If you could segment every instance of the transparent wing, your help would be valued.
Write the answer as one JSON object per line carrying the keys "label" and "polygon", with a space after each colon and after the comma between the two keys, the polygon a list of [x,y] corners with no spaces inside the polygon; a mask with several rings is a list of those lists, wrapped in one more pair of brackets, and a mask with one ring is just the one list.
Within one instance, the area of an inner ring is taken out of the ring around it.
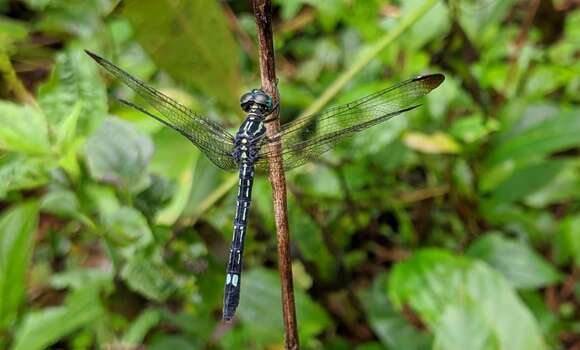
{"label": "transparent wing", "polygon": [[[418,77],[398,84],[344,105],[333,107],[318,113],[300,118],[283,126],[280,132],[265,142],[276,145],[282,144],[282,160],[285,168],[290,169],[301,165],[316,158],[333,147],[336,143],[355,133],[383,122],[393,117],[419,106],[419,99],[440,85],[444,79],[443,74],[433,74]],[[258,169],[268,169],[268,159],[272,153],[265,143],[260,152],[260,158],[256,165]]]}
{"label": "transparent wing", "polygon": [[93,53],[86,51],[96,62],[114,76],[132,89],[152,106],[160,114],[154,114],[135,104],[122,100],[122,102],[144,113],[181,133],[200,149],[211,161],[219,167],[228,170],[237,170],[237,164],[231,155],[234,145],[234,138],[228,131],[216,123],[197,114],[166,95],[140,81],[107,60]]}

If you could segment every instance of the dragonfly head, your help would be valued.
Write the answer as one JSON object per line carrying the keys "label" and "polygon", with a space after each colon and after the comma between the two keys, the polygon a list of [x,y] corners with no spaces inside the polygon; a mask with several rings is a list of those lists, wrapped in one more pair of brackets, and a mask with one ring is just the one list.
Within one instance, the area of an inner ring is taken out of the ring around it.
{"label": "dragonfly head", "polygon": [[272,98],[260,89],[254,89],[249,92],[245,93],[240,99],[240,104],[242,109],[246,112],[254,111],[258,111],[264,114],[269,114],[273,109],[273,102]]}

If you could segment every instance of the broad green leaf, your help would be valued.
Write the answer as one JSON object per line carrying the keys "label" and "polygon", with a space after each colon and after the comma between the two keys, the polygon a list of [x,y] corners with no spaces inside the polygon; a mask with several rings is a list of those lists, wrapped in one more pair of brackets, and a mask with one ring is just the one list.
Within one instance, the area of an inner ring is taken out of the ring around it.
{"label": "broad green leaf", "polygon": [[566,166],[566,162],[561,160],[547,160],[517,169],[508,177],[503,181],[499,183],[492,193],[492,200],[500,202],[512,202],[523,198],[534,193],[550,183]]}
{"label": "broad green leaf", "polygon": [[542,288],[548,285],[556,283],[560,280],[560,273],[542,257],[535,252],[527,245],[522,242],[515,240],[507,239],[498,234],[487,234],[474,242],[469,248],[467,254],[472,257],[483,260],[503,274],[506,278],[515,288],[530,289]]}
{"label": "broad green leaf", "polygon": [[79,47],[71,46],[57,55],[55,68],[49,80],[39,88],[39,102],[51,125],[62,125],[58,128],[65,128],[67,136],[74,132],[75,125],[71,125],[74,120],[64,121],[77,113],[76,109],[80,107],[78,125],[79,133],[85,135],[93,131],[106,115],[107,111],[107,101],[106,90],[98,72],[98,68]]}
{"label": "broad green leaf", "polygon": [[127,253],[130,254],[136,250],[145,247],[152,241],[153,237],[145,217],[138,211],[130,207],[121,207],[116,210],[106,215],[104,219],[106,230],[105,236],[118,247],[122,247],[127,249]]}
{"label": "broad green leaf", "polygon": [[513,160],[519,162],[533,158],[540,158],[549,153],[564,149],[580,144],[580,138],[577,137],[580,133],[580,118],[578,118],[579,112],[576,110],[567,112],[560,112],[538,123],[512,138],[506,140],[492,148],[492,149],[485,161],[488,168],[494,167],[505,161]]}
{"label": "broad green leaf", "polygon": [[50,345],[65,337],[81,327],[90,325],[103,314],[104,311],[99,300],[99,289],[92,285],[87,285],[85,288],[71,292],[62,306],[50,307],[29,313],[24,319],[16,332],[14,350],[40,350],[48,348]]}
{"label": "broad green leaf", "polygon": [[31,107],[19,105],[10,102],[0,101],[0,149],[11,151],[21,152],[33,155],[42,155],[50,152],[50,147],[48,137],[47,123],[44,115]]}
{"label": "broad green leaf", "polygon": [[24,297],[25,289],[26,276],[35,240],[33,236],[35,232],[38,220],[38,205],[33,202],[18,205],[6,211],[0,218],[0,329],[5,329],[13,325],[16,320],[19,308]]}
{"label": "broad green leaf", "polygon": [[361,298],[366,310],[368,320],[374,332],[384,345],[389,348],[413,350],[430,349],[430,339],[425,335],[415,330],[411,324],[404,318],[400,312],[395,309],[389,300],[387,295],[388,287],[387,274],[380,274],[375,279],[372,285]]}
{"label": "broad green leaf", "polygon": [[[242,275],[242,288],[240,302],[237,315],[252,332],[255,342],[266,343],[282,342],[283,327],[281,309],[280,284],[278,275],[272,271],[256,268]],[[331,324],[331,320],[323,308],[310,299],[308,295],[300,290],[295,290],[298,329],[301,340],[305,342],[319,334]]]}
{"label": "broad green leaf", "polygon": [[7,192],[21,190],[36,188],[45,184],[49,181],[48,168],[44,161],[34,158],[18,155],[8,155],[0,158],[0,198],[3,198]]}
{"label": "broad green leaf", "polygon": [[59,216],[66,217],[75,217],[79,209],[79,204],[78,200],[75,195],[72,191],[64,190],[55,190],[47,193],[43,198],[41,202],[41,208],[43,211],[51,213]]}
{"label": "broad green leaf", "polygon": [[466,349],[473,350],[490,350],[499,349],[499,342],[496,336],[488,325],[487,320],[483,317],[483,313],[476,301],[471,301],[463,304],[459,303],[456,305],[452,303],[447,307],[438,324],[435,331],[436,337],[433,349],[438,350],[462,350]]}
{"label": "broad green leaf", "polygon": [[580,170],[580,161],[574,160],[576,161],[567,161],[565,168],[560,171],[550,182],[530,195],[525,198],[525,204],[535,208],[543,208],[549,205],[559,203],[580,197],[580,183],[578,180],[578,174]]}
{"label": "broad green leaf", "polygon": [[161,302],[167,299],[176,289],[171,272],[168,267],[159,262],[141,255],[134,255],[123,268],[121,272],[121,276],[126,282],[129,288],[154,301]]}
{"label": "broad green leaf", "polygon": [[115,118],[107,118],[87,141],[85,145],[85,154],[92,177],[98,180],[112,183],[120,188],[134,193],[142,190],[149,185],[149,177],[147,173],[147,166],[153,152],[153,145],[149,137],[138,132],[131,123]]}
{"label": "broad green leaf", "polygon": [[175,80],[189,83],[235,111],[239,110],[238,102],[240,90],[239,51],[234,40],[219,2],[199,0],[190,1],[180,0],[134,0],[128,1],[123,12],[133,25],[137,39],[161,69],[165,70]]}
{"label": "broad green leaf", "polygon": [[[542,350],[547,348],[539,327],[533,316],[518,297],[515,291],[502,275],[490,268],[487,264],[464,257],[458,257],[441,250],[425,249],[420,251],[411,258],[396,265],[390,276],[389,283],[389,292],[393,301],[398,307],[407,304],[411,306],[435,333],[435,343],[444,345],[451,341],[455,349],[467,349],[474,344],[484,349],[503,350]],[[471,323],[463,326],[464,333],[460,337],[456,334],[459,321],[466,317],[472,319]],[[457,344],[459,340],[467,343]]]}

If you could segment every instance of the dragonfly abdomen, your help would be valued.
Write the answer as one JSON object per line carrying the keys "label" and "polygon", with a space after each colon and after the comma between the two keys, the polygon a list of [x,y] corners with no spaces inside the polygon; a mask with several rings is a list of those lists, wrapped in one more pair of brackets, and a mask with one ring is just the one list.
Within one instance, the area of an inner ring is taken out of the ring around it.
{"label": "dragonfly abdomen", "polygon": [[233,228],[233,237],[226,272],[226,276],[224,297],[223,320],[230,320],[234,315],[239,303],[242,266],[243,258],[244,243],[250,206],[254,175],[254,169],[253,164],[244,161],[240,164],[238,194],[236,205],[236,210]]}

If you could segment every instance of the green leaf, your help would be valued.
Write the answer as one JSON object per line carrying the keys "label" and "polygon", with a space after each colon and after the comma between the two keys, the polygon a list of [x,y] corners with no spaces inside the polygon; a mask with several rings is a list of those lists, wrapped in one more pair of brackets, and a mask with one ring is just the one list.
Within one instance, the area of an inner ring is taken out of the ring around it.
{"label": "green leaf", "polygon": [[[261,343],[268,343],[281,341],[281,336],[283,332],[283,327],[281,309],[280,284],[278,275],[272,271],[258,268],[242,274],[242,287],[240,303],[238,310],[239,317],[252,332],[255,341]],[[307,294],[300,290],[295,290],[296,305],[300,339],[305,342],[319,334],[331,324],[331,320],[322,307],[311,300]]]}
{"label": "green leaf", "polygon": [[[79,47],[70,47],[57,55],[55,68],[49,80],[39,88],[39,102],[49,121],[53,124],[72,123],[73,121],[64,121],[76,113],[76,109],[80,107],[78,126],[81,134],[85,135],[89,133],[103,120],[107,112],[107,99],[105,87],[100,77],[96,66]],[[69,125],[64,128],[74,128],[76,125]]]}
{"label": "green leaf", "polygon": [[49,346],[78,329],[84,326],[90,325],[103,314],[103,309],[99,301],[99,289],[92,285],[89,285],[82,289],[71,292],[63,306],[45,308],[28,314],[16,332],[15,343],[13,350],[39,350],[48,348]]}
{"label": "green leaf", "polygon": [[[483,349],[506,350],[533,350],[546,348],[539,326],[529,311],[503,276],[483,263],[468,258],[454,256],[442,250],[426,249],[420,251],[411,258],[396,265],[390,276],[389,283],[389,293],[394,303],[399,307],[408,303],[431,328],[435,334],[435,343],[445,345],[451,341],[456,349],[469,349],[474,344]],[[465,317],[474,318],[471,322],[461,328],[465,333],[460,337],[456,334],[459,322]],[[463,341],[468,343],[458,344],[454,341]]]}
{"label": "green leaf", "polygon": [[445,312],[441,317],[440,321],[436,328],[435,333],[437,336],[433,348],[437,350],[462,350],[466,349],[473,350],[491,350],[500,349],[498,339],[487,324],[487,320],[483,316],[483,311],[475,300],[462,304],[460,303],[456,305],[452,303],[447,307]]}
{"label": "green leaf", "polygon": [[44,115],[31,107],[19,105],[10,102],[0,101],[0,148],[5,150],[21,152],[33,155],[41,155],[49,153],[50,149],[46,120]]}
{"label": "green leaf", "polygon": [[565,167],[568,162],[560,160],[547,160],[541,162],[520,168],[516,170],[508,177],[497,185],[492,194],[492,200],[500,202],[512,202],[521,199],[538,191],[551,182]]}
{"label": "green leaf", "polygon": [[168,267],[158,262],[152,260],[141,255],[136,255],[130,259],[121,271],[121,277],[126,281],[128,286],[133,290],[154,301],[161,302],[167,299],[176,289],[171,272]]}
{"label": "green leaf", "polygon": [[514,137],[509,138],[494,147],[484,162],[488,168],[494,167],[505,161],[514,160],[521,161],[533,158],[540,158],[549,153],[564,149],[580,144],[580,138],[577,137],[580,132],[580,124],[579,111],[575,110],[568,112],[561,112],[538,123],[527,129]]}
{"label": "green leaf", "polygon": [[576,265],[580,267],[580,215],[574,215],[576,216],[571,216],[562,221],[559,228],[556,246],[558,250],[560,260],[564,261],[573,260]]}
{"label": "green leaf", "polygon": [[80,1],[46,0],[24,0],[31,9],[38,10],[37,16],[41,18],[34,20],[34,27],[37,31],[58,33],[64,36],[63,32],[88,40],[89,38],[96,37],[103,31],[102,19],[111,12],[113,4],[117,4],[117,2],[110,0],[88,0]]}
{"label": "green leaf", "polygon": [[[13,52],[15,43],[24,40],[27,36],[29,31],[27,23],[21,22],[10,18],[4,17],[0,17],[0,51],[10,54]],[[0,1],[0,12],[1,10],[2,1]]]}
{"label": "green leaf", "polygon": [[558,271],[528,246],[522,242],[515,240],[505,238],[498,234],[487,234],[474,242],[469,248],[467,254],[472,257],[483,260],[503,274],[506,278],[515,288],[530,289],[540,288],[560,281],[560,275]]}
{"label": "green leaf", "polygon": [[137,318],[138,319],[133,320],[129,328],[122,338],[122,344],[127,345],[138,345],[142,343],[145,337],[151,328],[158,324],[161,318],[161,313],[157,310],[153,309],[149,309],[142,312]]}
{"label": "green leaf", "polygon": [[126,248],[128,254],[148,245],[152,240],[152,234],[145,217],[138,211],[130,207],[121,207],[103,217],[106,229],[106,237],[117,246]]}
{"label": "green leaf", "polygon": [[56,136],[56,145],[61,152],[66,150],[71,147],[74,143],[75,138],[76,134],[76,130],[79,117],[82,111],[82,102],[77,102],[74,106],[69,115],[65,117],[57,127]]}
{"label": "green leaf", "polygon": [[76,217],[80,206],[78,200],[76,196],[72,191],[66,190],[56,190],[47,193],[42,199],[41,204],[41,209],[46,212],[51,213],[63,217],[67,217],[72,218]]}
{"label": "green leaf", "polygon": [[85,147],[85,154],[92,177],[98,180],[112,183],[125,190],[135,193],[141,191],[149,185],[149,177],[147,173],[147,166],[153,152],[153,144],[148,136],[137,131],[131,123],[115,118],[107,118],[96,131],[87,141]]}
{"label": "green leaf", "polygon": [[172,335],[160,334],[153,337],[148,347],[146,347],[150,350],[164,350],[168,349],[177,350],[192,350],[192,342],[191,340],[179,335]]}
{"label": "green leaf", "polygon": [[33,237],[37,226],[38,218],[38,205],[32,202],[15,206],[4,213],[0,218],[0,329],[5,329],[11,326],[16,320],[19,308],[24,296],[25,290],[26,275],[35,241]]}
{"label": "green leaf", "polygon": [[387,297],[388,283],[387,274],[380,274],[375,279],[371,287],[361,299],[365,306],[366,312],[370,325],[375,333],[384,345],[390,348],[397,349],[417,350],[422,349],[430,349],[430,339],[413,328],[413,327],[394,307]]}
{"label": "green leaf", "polygon": [[46,164],[41,160],[13,154],[0,158],[0,198],[3,198],[10,191],[30,189],[40,187],[48,182],[48,170]]}
{"label": "green leaf", "polygon": [[458,20],[465,32],[474,43],[478,43],[487,42],[493,39],[504,18],[509,12],[515,0],[504,0],[502,1],[475,1],[471,4],[467,1],[456,1],[460,8],[458,12],[459,16]]}
{"label": "green leaf", "polygon": [[123,12],[133,25],[137,39],[161,69],[165,70],[174,80],[188,82],[208,95],[215,98],[224,105],[235,111],[239,110],[238,101],[240,90],[239,55],[238,46],[234,40],[219,2],[202,0],[186,1],[156,0],[141,0],[127,3]]}

